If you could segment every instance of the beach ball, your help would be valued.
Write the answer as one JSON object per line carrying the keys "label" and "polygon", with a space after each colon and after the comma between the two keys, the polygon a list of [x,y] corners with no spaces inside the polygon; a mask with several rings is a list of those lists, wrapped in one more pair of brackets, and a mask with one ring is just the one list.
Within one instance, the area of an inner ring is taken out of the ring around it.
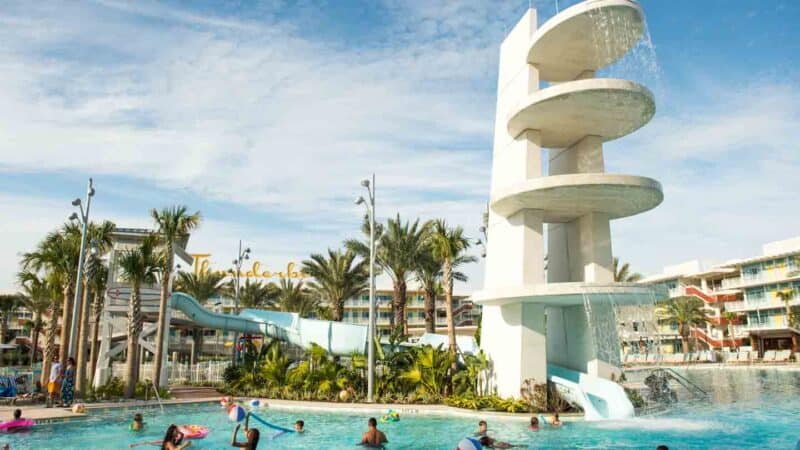
{"label": "beach ball", "polygon": [[245,419],[246,413],[244,409],[240,406],[236,405],[232,405],[228,412],[228,416],[231,421],[235,422],[239,422]]}
{"label": "beach ball", "polygon": [[72,408],[72,412],[77,414],[81,414],[85,413],[85,405],[81,403],[75,403]]}
{"label": "beach ball", "polygon": [[256,409],[260,407],[260,401],[257,399],[252,399],[251,401],[250,399],[249,405],[251,408]]}
{"label": "beach ball", "polygon": [[458,442],[457,450],[482,450],[482,446],[478,440],[471,438],[465,438]]}

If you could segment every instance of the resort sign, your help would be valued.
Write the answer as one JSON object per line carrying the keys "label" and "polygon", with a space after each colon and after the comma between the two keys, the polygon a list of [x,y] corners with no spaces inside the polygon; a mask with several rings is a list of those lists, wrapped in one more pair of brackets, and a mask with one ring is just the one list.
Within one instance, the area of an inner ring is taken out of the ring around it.
{"label": "resort sign", "polygon": [[[294,262],[288,262],[285,271],[275,271],[266,270],[259,261],[254,261],[248,271],[243,267],[239,274],[240,278],[260,278],[267,279],[271,278],[290,279],[303,279],[309,276],[298,269]],[[221,270],[212,271],[210,258],[212,254],[202,253],[194,253],[189,255],[193,257],[193,270],[195,275],[205,274],[213,272],[219,273],[223,276],[232,276],[231,271]]]}

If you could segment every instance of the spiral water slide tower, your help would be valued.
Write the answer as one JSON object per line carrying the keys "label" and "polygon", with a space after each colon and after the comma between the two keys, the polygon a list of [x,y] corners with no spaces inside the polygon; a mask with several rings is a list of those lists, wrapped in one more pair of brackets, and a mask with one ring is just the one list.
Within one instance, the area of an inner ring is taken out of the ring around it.
{"label": "spiral water slide tower", "polygon": [[501,44],[484,289],[472,297],[483,306],[482,347],[493,363],[492,380],[499,395],[519,397],[521,385],[528,379],[554,381],[587,410],[587,416],[612,417],[631,415],[632,409],[619,386],[607,380],[619,373],[619,350],[614,309],[620,305],[652,301],[652,288],[632,283],[614,283],[610,220],[636,215],[656,207],[664,199],[659,182],[642,176],[605,173],[603,143],[635,132],[653,117],[656,105],[648,88],[627,80],[594,77],[597,71],[619,60],[634,47],[643,36],[645,24],[641,7],[631,0],[588,0],[562,11],[537,29],[536,10],[530,8]]}

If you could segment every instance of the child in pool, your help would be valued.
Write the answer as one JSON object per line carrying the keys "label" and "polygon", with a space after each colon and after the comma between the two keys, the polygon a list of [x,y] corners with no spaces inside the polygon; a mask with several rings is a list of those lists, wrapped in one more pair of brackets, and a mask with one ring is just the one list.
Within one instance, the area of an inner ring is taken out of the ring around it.
{"label": "child in pool", "polygon": [[130,425],[130,430],[136,432],[141,431],[144,427],[143,417],[140,413],[136,413],[133,418],[133,420],[131,424]]}
{"label": "child in pool", "polygon": [[296,433],[304,433],[304,421],[302,420],[297,420],[294,425],[294,429]]}

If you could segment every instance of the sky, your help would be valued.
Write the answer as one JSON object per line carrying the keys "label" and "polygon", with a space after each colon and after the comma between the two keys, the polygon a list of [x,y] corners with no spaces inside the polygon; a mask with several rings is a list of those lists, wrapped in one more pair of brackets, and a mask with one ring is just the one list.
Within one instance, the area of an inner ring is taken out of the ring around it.
{"label": "sky", "polygon": [[[0,5],[0,291],[13,291],[19,256],[72,214],[71,199],[85,194],[87,179],[93,176],[96,192],[91,208],[92,220],[110,219],[121,227],[152,227],[149,209],[182,203],[203,213],[203,223],[190,240],[189,252],[212,253],[212,264],[227,269],[241,238],[264,267],[274,271],[359,235],[364,209],[352,201],[364,192],[359,180],[376,173],[378,220],[399,214],[403,220],[444,218],[476,239],[488,198],[499,43],[529,6],[528,0],[498,2],[382,0],[361,1],[183,2],[118,1],[32,2],[10,0]],[[663,183],[665,201],[653,211],[612,222],[613,253],[641,273],[653,274],[666,265],[697,258],[719,261],[758,254],[762,243],[800,235],[800,145],[800,2],[707,0],[643,1],[649,34],[632,53],[600,74],[641,82],[654,92],[658,111],[652,121],[638,132],[605,145],[606,171],[648,176]],[[540,23],[577,0],[532,0]],[[482,286],[482,262],[464,268],[471,280],[457,289],[466,293]]]}

